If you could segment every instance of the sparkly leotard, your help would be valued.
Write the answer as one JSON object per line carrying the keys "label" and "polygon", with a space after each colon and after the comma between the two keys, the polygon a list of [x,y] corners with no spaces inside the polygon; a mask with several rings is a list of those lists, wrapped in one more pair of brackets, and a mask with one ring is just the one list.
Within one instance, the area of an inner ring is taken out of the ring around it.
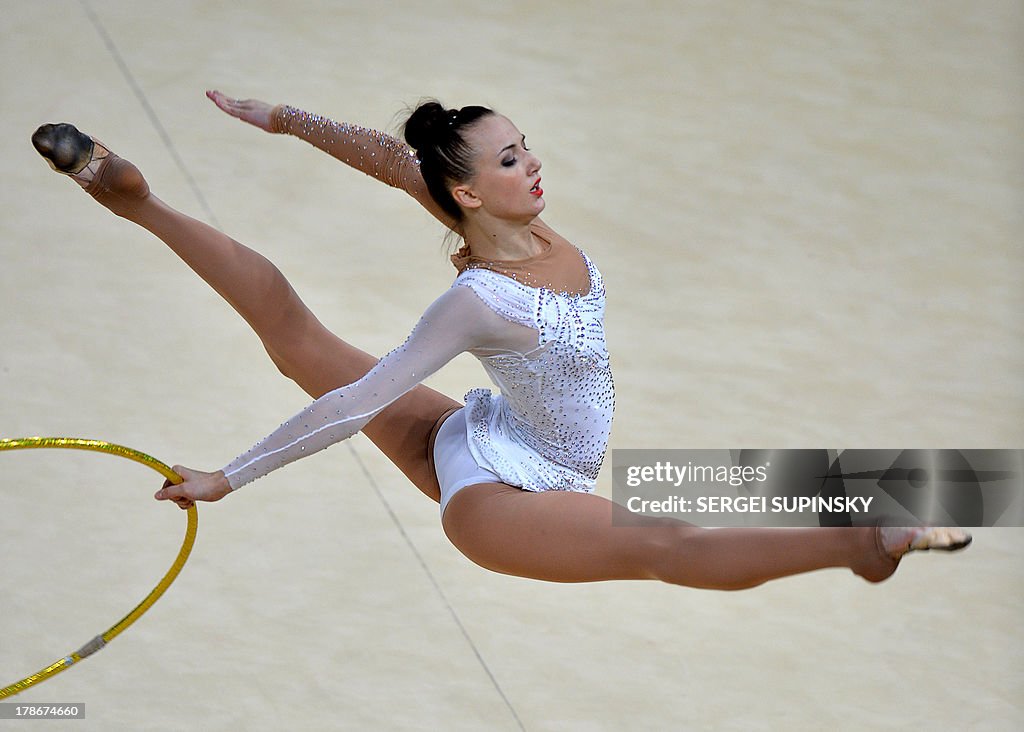
{"label": "sparkly leotard", "polygon": [[[537,219],[530,228],[543,250],[540,255],[516,262],[485,262],[474,257],[465,247],[452,259],[460,271],[451,287],[428,308],[404,344],[383,357],[364,378],[324,395],[223,469],[233,490],[279,467],[352,436],[378,413],[463,351],[477,356],[500,393],[478,388],[465,395],[469,447],[476,460],[508,484],[532,491],[557,490],[592,491],[607,447],[614,403],[614,392],[603,330],[604,288],[602,277],[589,258]],[[357,126],[341,124],[288,107],[278,107],[274,114],[274,129],[300,137],[369,175],[410,193],[447,226],[452,224],[428,196],[413,152],[396,138]]]}

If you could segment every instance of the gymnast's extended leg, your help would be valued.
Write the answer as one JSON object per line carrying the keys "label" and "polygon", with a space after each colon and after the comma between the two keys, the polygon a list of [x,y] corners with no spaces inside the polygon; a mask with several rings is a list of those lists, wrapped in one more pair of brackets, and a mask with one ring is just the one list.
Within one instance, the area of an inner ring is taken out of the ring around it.
{"label": "gymnast's extended leg", "polygon": [[652,579],[697,588],[732,590],[754,587],[769,580],[829,567],[847,568],[870,581],[878,582],[893,574],[902,555],[913,548],[956,549],[970,540],[961,530],[904,528],[703,529],[674,519],[639,517],[621,506],[594,494],[552,491],[535,494],[497,483],[469,486],[453,496],[444,513],[443,526],[452,543],[477,564],[500,573],[556,582],[583,582],[620,579]]}
{"label": "gymnast's extended leg", "polygon": [[[215,290],[249,323],[280,370],[314,398],[338,387],[356,381],[372,368],[378,359],[335,336],[308,310],[279,269],[263,256],[208,225],[173,209],[150,192],[148,185],[138,169],[69,125],[43,125],[33,137],[33,143],[55,169],[71,174],[101,205],[154,233]],[[425,494],[439,501],[439,488],[428,455],[429,435],[441,416],[461,404],[421,385],[385,409],[362,430]]]}

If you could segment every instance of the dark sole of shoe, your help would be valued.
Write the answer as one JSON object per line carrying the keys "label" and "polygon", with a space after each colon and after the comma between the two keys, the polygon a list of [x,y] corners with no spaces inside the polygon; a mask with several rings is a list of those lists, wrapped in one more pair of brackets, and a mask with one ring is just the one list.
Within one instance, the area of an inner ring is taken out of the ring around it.
{"label": "dark sole of shoe", "polygon": [[43,124],[32,135],[32,144],[40,155],[44,157],[55,170],[70,175],[77,174],[88,165],[92,158],[94,147],[93,140],[69,123]]}

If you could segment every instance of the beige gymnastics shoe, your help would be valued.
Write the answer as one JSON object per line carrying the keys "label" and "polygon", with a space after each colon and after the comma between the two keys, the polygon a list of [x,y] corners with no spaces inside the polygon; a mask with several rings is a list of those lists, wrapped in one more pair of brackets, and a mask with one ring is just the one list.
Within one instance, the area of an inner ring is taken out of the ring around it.
{"label": "beige gymnastics shoe", "polygon": [[966,548],[972,541],[972,535],[957,527],[913,527],[879,526],[877,530],[880,549],[891,558],[898,559],[908,553],[915,551],[957,551]]}
{"label": "beige gymnastics shoe", "polygon": [[129,216],[150,194],[149,186],[136,166],[113,153],[99,141],[81,132],[70,123],[41,125],[32,136],[33,146],[47,161],[54,170],[71,177],[100,203],[120,216]]}

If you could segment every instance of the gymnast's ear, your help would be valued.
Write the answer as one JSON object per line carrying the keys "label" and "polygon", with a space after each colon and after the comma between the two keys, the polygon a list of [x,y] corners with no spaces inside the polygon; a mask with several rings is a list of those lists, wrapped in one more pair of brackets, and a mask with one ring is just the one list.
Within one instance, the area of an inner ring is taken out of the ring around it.
{"label": "gymnast's ear", "polygon": [[455,201],[464,209],[473,209],[478,208],[482,205],[482,201],[468,184],[458,184],[451,190],[451,194]]}

